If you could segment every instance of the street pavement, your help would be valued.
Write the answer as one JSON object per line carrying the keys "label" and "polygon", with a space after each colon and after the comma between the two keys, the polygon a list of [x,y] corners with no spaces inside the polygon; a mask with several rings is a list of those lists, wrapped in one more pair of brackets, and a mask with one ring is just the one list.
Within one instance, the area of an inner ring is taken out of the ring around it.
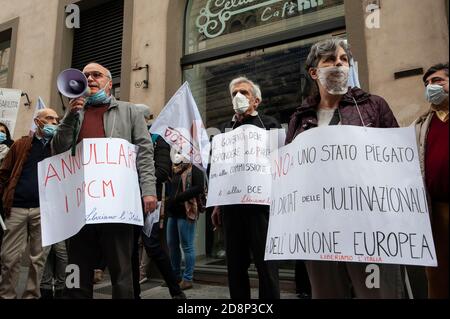
{"label": "street pavement", "polygon": [[[198,283],[194,281],[193,288],[184,291],[188,299],[230,299],[228,288],[227,286],[212,285],[205,283]],[[161,279],[151,279],[146,282],[141,284],[141,299],[169,299],[171,298],[167,287],[163,287],[161,286],[163,282]],[[94,286],[94,299],[111,299],[111,282],[107,272],[106,272],[102,281]],[[19,299],[21,297],[25,288],[27,272],[29,268],[21,266],[18,288],[17,289]],[[281,299],[297,299],[297,295],[295,293],[291,292],[282,291],[281,295]],[[254,287],[251,291],[252,299],[257,299],[258,295],[258,289]]]}
{"label": "street pavement", "polygon": [[[193,288],[184,291],[188,299],[230,299],[228,288],[227,286],[221,286],[194,282]],[[162,287],[161,285],[163,281],[155,279],[147,282],[141,285],[141,299],[169,299],[171,298],[167,287]],[[111,297],[110,291],[111,287],[111,281],[107,280],[95,286],[94,297],[96,299],[110,299]],[[287,292],[281,292],[281,299],[297,299],[297,295],[295,293]],[[257,299],[258,295],[258,289],[254,287],[251,291],[252,299]]]}

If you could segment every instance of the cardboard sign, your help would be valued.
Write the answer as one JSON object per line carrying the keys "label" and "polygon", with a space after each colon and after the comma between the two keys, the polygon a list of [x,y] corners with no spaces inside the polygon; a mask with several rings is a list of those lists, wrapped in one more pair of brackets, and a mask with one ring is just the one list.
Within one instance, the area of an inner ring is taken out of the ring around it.
{"label": "cardboard sign", "polygon": [[122,139],[113,139],[101,138],[99,139],[83,139],[77,146],[76,156],[72,157],[70,151],[54,156],[43,161],[38,164],[39,189],[43,246],[47,246],[64,240],[76,234],[85,224],[120,223],[143,225],[143,216],[141,196],[136,165],[137,147]]}
{"label": "cardboard sign", "polygon": [[348,126],[330,126],[309,130],[299,135],[291,144],[280,149],[278,155],[272,157],[273,172],[271,213],[266,246],[266,259],[279,260],[294,259],[332,261],[400,264],[430,266],[437,266],[435,249],[431,229],[426,194],[420,169],[414,128],[377,129]]}
{"label": "cardboard sign", "polygon": [[17,119],[18,111],[20,104],[21,96],[22,92],[19,90],[0,88],[0,122],[4,123],[8,128],[13,136]]}
{"label": "cardboard sign", "polygon": [[207,207],[214,206],[240,204],[270,205],[271,187],[271,170],[270,156],[272,152],[277,151],[280,145],[278,141],[284,140],[285,132],[281,129],[267,131],[252,125],[244,125],[234,130],[223,134],[216,135],[213,139],[212,146],[211,169],[210,169]]}

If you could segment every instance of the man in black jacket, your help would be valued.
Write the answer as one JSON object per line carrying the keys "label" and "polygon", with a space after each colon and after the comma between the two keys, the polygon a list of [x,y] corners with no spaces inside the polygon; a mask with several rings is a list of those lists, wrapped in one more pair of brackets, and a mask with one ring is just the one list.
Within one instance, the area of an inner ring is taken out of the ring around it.
{"label": "man in black jacket", "polygon": [[[211,216],[214,227],[219,227],[222,223],[224,227],[230,297],[234,299],[251,299],[248,271],[251,261],[251,255],[258,272],[259,282],[259,299],[280,299],[278,268],[276,261],[264,261],[265,248],[269,217],[269,206],[251,205],[228,205],[215,208]],[[262,100],[260,87],[245,77],[240,77],[231,81],[229,88],[232,97],[235,114],[231,122],[225,124],[222,128],[222,132],[232,130],[242,125],[253,125],[268,130],[281,127],[277,120],[271,117],[258,114],[257,109]]]}
{"label": "man in black jacket", "polygon": [[[135,299],[140,299],[139,268],[139,244],[137,243],[141,234],[146,254],[153,260],[161,274],[166,284],[173,299],[187,299],[181,289],[171,265],[170,258],[161,240],[161,234],[164,235],[163,227],[164,225],[164,211],[162,211],[160,221],[154,224],[151,230],[150,237],[142,232],[142,227],[137,227],[135,237],[133,256],[132,262],[133,266],[133,278],[135,295]],[[161,136],[155,134],[151,134],[154,150],[154,157],[155,175],[157,180],[156,187],[158,202],[163,199],[162,187],[169,179],[171,172],[171,168],[172,164],[170,156],[170,147]],[[149,130],[153,116],[148,106],[141,104],[136,105],[145,118],[148,125]]]}
{"label": "man in black jacket", "polygon": [[[160,222],[154,224],[149,238],[144,234],[142,234],[145,249],[148,256],[154,261],[166,284],[173,299],[187,299],[181,289],[175,273],[171,265],[170,258],[167,251],[163,248],[161,240],[161,235],[164,235],[164,216],[160,216]],[[152,136],[155,141],[155,158],[154,156],[157,181],[157,192],[158,200],[163,200],[162,185],[169,180],[171,166],[170,151],[170,147],[161,136]]]}

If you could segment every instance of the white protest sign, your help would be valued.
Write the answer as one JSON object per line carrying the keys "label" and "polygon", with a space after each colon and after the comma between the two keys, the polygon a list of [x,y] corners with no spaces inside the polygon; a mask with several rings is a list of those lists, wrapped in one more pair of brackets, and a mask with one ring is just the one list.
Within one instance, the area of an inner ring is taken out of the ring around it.
{"label": "white protest sign", "polygon": [[309,260],[402,264],[411,265],[436,266],[436,257],[423,181],[420,170],[414,128],[377,129],[348,126],[330,126],[309,130],[299,135],[291,144],[280,149],[278,155],[271,158],[274,171],[272,182],[272,201],[265,259],[270,260],[302,259]]}
{"label": "white protest sign", "polygon": [[211,169],[210,168],[207,207],[216,206],[238,204],[247,204],[270,205],[271,187],[271,177],[270,156],[272,151],[278,150],[279,146],[279,136],[285,136],[285,131],[281,129],[267,131],[252,125],[244,125],[234,130],[223,134],[216,135],[213,139],[212,144]]}
{"label": "white protest sign", "polygon": [[48,246],[66,239],[76,234],[85,224],[120,223],[143,225],[143,216],[140,190],[136,165],[137,147],[122,139],[113,139],[101,138],[99,139],[84,139],[77,146],[76,156],[72,157],[70,151],[54,156],[43,161],[38,164],[39,189],[43,246]]}
{"label": "white protest sign", "polygon": [[151,237],[151,234],[153,227],[154,224],[160,221],[161,202],[158,202],[157,206],[154,212],[147,214],[145,218],[144,226],[142,230],[144,234],[148,237]]}
{"label": "white protest sign", "polygon": [[20,90],[0,88],[0,122],[4,123],[8,128],[13,135],[14,131],[16,125],[17,115],[20,104],[21,96],[22,92]]}

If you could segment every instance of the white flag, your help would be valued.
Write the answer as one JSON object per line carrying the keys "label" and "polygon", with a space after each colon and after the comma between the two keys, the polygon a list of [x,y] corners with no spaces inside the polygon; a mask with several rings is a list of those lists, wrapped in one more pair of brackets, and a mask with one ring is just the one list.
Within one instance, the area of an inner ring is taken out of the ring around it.
{"label": "white flag", "polygon": [[45,104],[42,99],[40,96],[37,101],[34,113],[32,118],[31,123],[29,134],[31,136],[33,135],[37,128],[35,123],[34,120],[39,110],[46,108]]}
{"label": "white flag", "polygon": [[[354,88],[354,87],[361,88],[360,82],[359,79],[359,75],[358,62],[356,61],[352,58],[350,61],[349,75],[348,84],[349,87]],[[347,43],[349,42],[347,40],[343,40]]]}
{"label": "white flag", "polygon": [[207,133],[195,101],[190,90],[188,82],[185,82],[169,101],[153,124],[150,129],[150,133],[160,135],[172,147],[192,163],[198,167],[206,170],[210,151],[210,144]]}
{"label": "white flag", "polygon": [[353,87],[351,88],[355,87],[360,88],[361,86],[359,80],[358,62],[352,59],[350,63],[351,65],[349,71],[349,75],[348,86]]}

